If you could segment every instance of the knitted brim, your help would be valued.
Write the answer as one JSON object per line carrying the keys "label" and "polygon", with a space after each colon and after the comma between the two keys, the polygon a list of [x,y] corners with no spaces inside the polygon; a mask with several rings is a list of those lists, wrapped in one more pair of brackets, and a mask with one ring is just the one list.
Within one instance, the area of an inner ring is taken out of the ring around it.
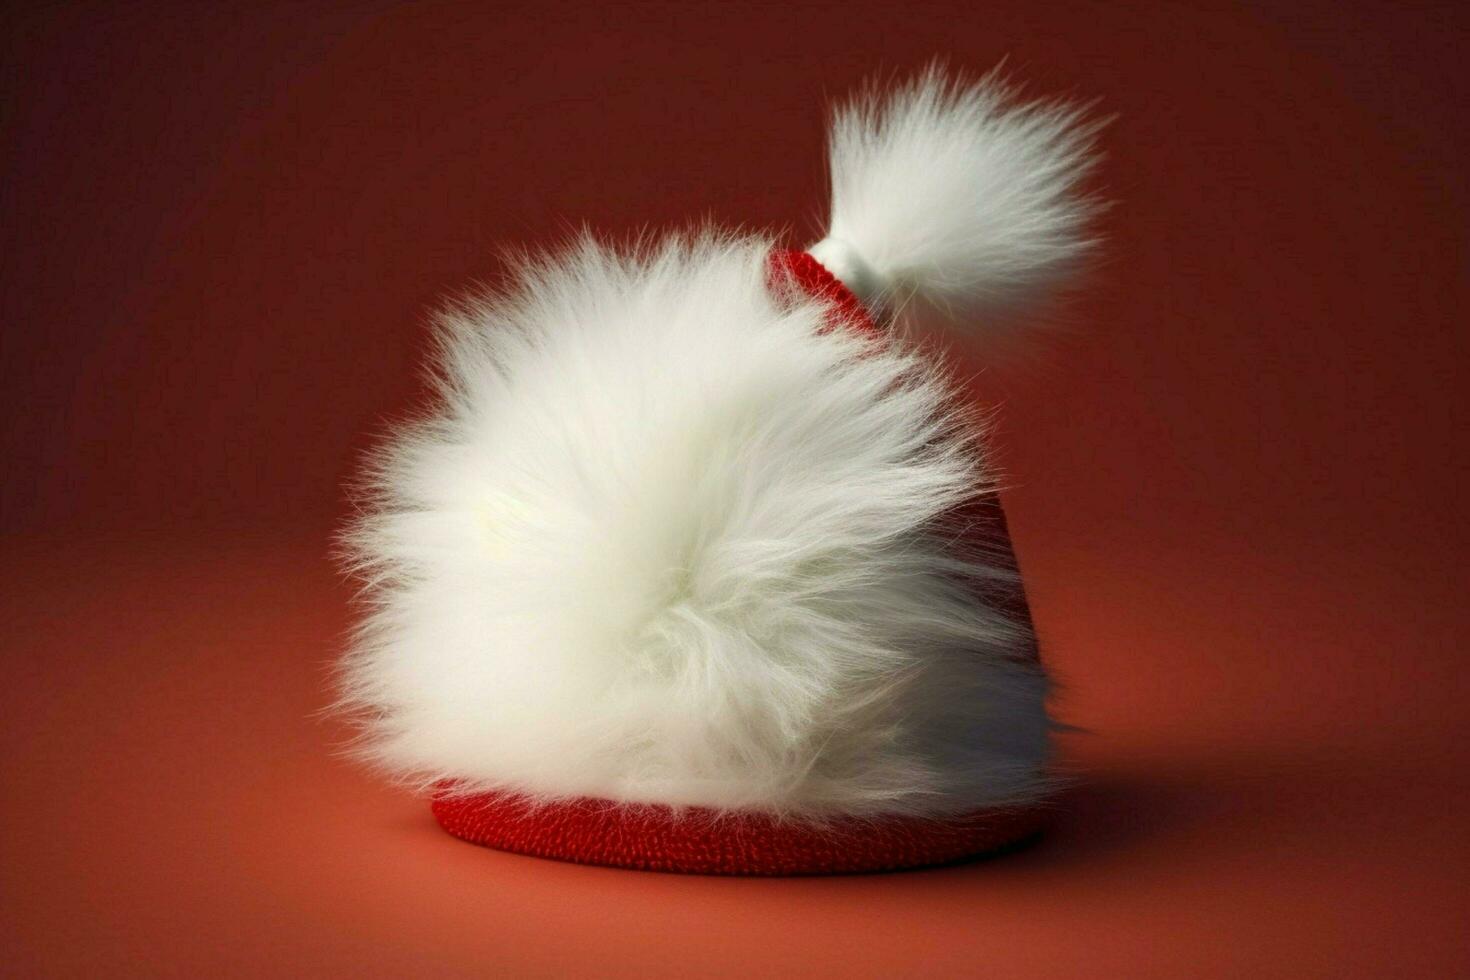
{"label": "knitted brim", "polygon": [[871,819],[842,818],[821,823],[781,818],[756,812],[718,813],[703,809],[623,804],[590,799],[534,804],[522,797],[494,793],[471,795],[442,794],[432,802],[433,813],[446,831],[463,840],[504,851],[577,863],[666,872],[736,875],[803,875],[886,871],[950,863],[1002,850],[1028,839],[1040,829],[1045,810],[1042,806],[985,810],[958,817],[936,818],[891,816]]}

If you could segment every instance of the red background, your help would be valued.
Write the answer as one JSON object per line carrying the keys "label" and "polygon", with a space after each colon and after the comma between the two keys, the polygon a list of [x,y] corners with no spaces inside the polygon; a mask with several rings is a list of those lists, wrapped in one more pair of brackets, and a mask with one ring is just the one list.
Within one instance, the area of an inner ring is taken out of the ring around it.
{"label": "red background", "polygon": [[[0,945],[13,975],[381,974],[644,975],[1447,975],[1467,971],[1465,594],[1466,16],[1462,5],[939,3],[900,4],[28,5],[5,15],[0,244],[4,492]],[[1066,684],[1058,710],[1093,733],[1067,738],[1068,761],[1085,774],[1042,841],[1022,854],[906,875],[810,880],[727,880],[636,874],[542,862],[468,847],[436,829],[425,806],[331,756],[341,728],[317,716],[350,595],[325,558],[354,461],[387,420],[415,403],[428,307],[499,269],[498,248],[552,241],[580,222],[618,234],[701,218],[810,235],[820,210],[822,105],[869,76],[914,69],[936,53],[973,72],[1006,62],[1033,92],[1092,98],[1118,119],[1105,134],[1108,258],[1072,309],[1072,327],[980,377],[981,396],[1003,403],[999,450],[1012,479],[1006,500],[1048,659]]]}

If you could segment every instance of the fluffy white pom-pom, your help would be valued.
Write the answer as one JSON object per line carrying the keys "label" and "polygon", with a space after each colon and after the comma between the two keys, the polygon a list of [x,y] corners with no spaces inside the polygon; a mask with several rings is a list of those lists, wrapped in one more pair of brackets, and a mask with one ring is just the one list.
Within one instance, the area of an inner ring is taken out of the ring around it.
{"label": "fluffy white pom-pom", "polygon": [[1094,206],[1078,190],[1094,159],[1090,149],[1097,126],[1084,120],[1080,109],[1053,103],[1017,104],[994,74],[972,85],[952,82],[935,67],[887,97],[868,96],[837,111],[830,136],[832,202],[828,237],[808,250],[867,302],[895,309],[932,310],[952,320],[975,319],[993,323],[1041,299],[1070,275],[1092,246],[1085,226]]}
{"label": "fluffy white pom-pom", "polygon": [[512,791],[537,802],[575,797],[808,815],[960,812],[1034,800],[1047,789],[1046,679],[1032,658],[1031,630],[991,596],[1016,594],[1017,574],[1008,558],[956,549],[953,508],[983,492],[988,477],[967,420],[933,367],[907,347],[823,327],[830,312],[818,299],[780,296],[769,288],[768,241],[704,236],[625,254],[586,242],[558,258],[529,266],[511,295],[466,303],[443,317],[439,407],[384,448],[373,473],[372,494],[350,538],[355,566],[371,588],[372,608],[342,669],[345,703],[365,724],[364,754],[387,770],[424,786],[450,780],[466,791]]}

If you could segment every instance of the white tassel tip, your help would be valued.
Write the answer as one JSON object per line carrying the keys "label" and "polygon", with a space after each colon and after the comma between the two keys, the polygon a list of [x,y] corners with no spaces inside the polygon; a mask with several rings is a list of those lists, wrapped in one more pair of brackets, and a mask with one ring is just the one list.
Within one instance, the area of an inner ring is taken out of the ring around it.
{"label": "white tassel tip", "polygon": [[991,324],[1045,300],[1074,273],[1093,245],[1086,226],[1097,204],[1082,194],[1079,186],[1095,162],[1092,147],[1099,123],[1086,119],[1082,108],[1051,102],[1018,103],[994,74],[974,84],[958,84],[933,68],[887,97],[864,97],[836,111],[830,135],[832,202],[829,234],[812,252],[859,255],[863,282],[850,284],[866,299],[894,309],[935,312],[948,320]]}

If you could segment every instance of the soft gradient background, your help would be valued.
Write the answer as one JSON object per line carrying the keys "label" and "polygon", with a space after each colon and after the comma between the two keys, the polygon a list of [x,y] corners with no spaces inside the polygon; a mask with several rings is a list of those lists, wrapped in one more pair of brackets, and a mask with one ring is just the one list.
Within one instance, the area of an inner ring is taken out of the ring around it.
{"label": "soft gradient background", "polygon": [[[1470,971],[1466,634],[1467,9],[1462,5],[945,3],[899,4],[11,4],[4,19],[0,213],[4,524],[0,682],[0,959],[10,976],[233,975],[1373,976],[1445,977]],[[438,831],[424,806],[332,757],[342,729],[316,716],[350,611],[326,555],[355,459],[390,420],[416,405],[427,310],[445,295],[499,275],[502,245],[549,243],[582,221],[620,235],[704,217],[810,237],[822,204],[822,106],[866,78],[913,69],[937,53],[975,72],[1001,61],[1034,92],[1095,99],[1118,119],[1105,134],[1108,258],[1059,331],[1017,362],[982,367],[976,395],[1000,405],[1008,507],[1048,658],[1066,684],[1058,710],[1093,733],[1067,738],[1068,762],[1086,775],[1039,844],[1007,858],[912,874],[819,880],[721,880],[629,873],[543,862],[469,847]]]}

